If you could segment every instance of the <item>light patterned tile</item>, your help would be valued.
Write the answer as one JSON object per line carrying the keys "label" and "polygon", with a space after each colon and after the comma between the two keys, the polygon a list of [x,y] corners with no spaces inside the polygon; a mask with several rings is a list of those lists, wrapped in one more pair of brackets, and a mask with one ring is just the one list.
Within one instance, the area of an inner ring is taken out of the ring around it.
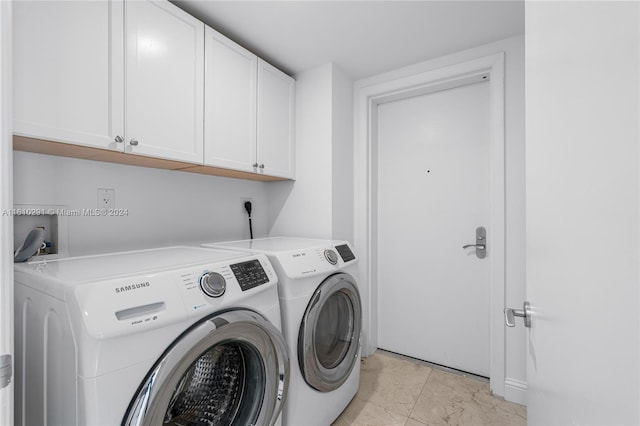
{"label": "light patterned tile", "polygon": [[408,418],[404,426],[429,426],[425,424],[418,421],[414,419]]}
{"label": "light patterned tile", "polygon": [[370,403],[365,401],[354,399],[337,420],[333,424],[333,426],[403,426],[408,418],[393,412],[388,411],[378,405]]}
{"label": "light patterned tile", "polygon": [[[417,426],[456,425],[479,425],[513,426],[526,424],[526,407],[493,397],[489,392],[487,383],[433,369],[427,366],[380,352],[377,353],[361,362],[361,379],[359,392],[348,407],[336,421],[333,426],[383,426],[392,425]],[[404,414],[409,406],[413,407],[408,418]]]}
{"label": "light patterned tile", "polygon": [[513,426],[526,424],[526,409],[522,406],[493,397],[489,392],[488,384],[472,379],[440,371],[434,370],[430,376],[410,416],[414,420],[433,426],[440,425],[478,425]]}
{"label": "light patterned tile", "polygon": [[361,366],[360,388],[356,399],[378,405],[384,409],[407,417],[413,408],[431,372],[431,368],[423,365],[383,354],[378,352],[370,357],[363,360]]}

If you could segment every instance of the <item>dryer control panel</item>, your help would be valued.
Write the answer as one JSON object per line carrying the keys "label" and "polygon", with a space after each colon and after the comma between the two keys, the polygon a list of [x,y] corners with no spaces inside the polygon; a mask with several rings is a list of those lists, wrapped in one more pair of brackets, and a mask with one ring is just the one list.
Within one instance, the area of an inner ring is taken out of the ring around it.
{"label": "dryer control panel", "polygon": [[338,253],[342,259],[345,263],[350,261],[355,260],[355,256],[348,244],[342,244],[344,245],[339,245],[335,247]]}
{"label": "dryer control panel", "polygon": [[353,264],[357,259],[353,251],[347,243],[336,245],[330,245],[318,247],[277,253],[277,259],[284,273],[290,278],[296,278],[330,272],[338,270],[348,264]]}

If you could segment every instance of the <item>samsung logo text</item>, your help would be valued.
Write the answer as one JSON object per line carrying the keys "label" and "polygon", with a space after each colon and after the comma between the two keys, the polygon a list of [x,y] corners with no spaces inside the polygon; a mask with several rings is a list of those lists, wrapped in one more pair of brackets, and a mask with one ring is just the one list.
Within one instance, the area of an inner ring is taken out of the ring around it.
{"label": "samsung logo text", "polygon": [[147,281],[148,282],[143,282],[130,285],[128,285],[120,287],[116,287],[115,290],[116,293],[126,292],[128,291],[135,290],[147,287],[151,286],[149,285],[151,284]]}

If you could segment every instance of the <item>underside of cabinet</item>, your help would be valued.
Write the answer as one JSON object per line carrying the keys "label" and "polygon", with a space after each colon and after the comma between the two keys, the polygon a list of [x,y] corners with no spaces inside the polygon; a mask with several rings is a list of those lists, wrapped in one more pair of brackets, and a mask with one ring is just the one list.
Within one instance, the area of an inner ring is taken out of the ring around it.
{"label": "underside of cabinet", "polygon": [[256,181],[274,181],[287,180],[282,178],[214,167],[144,156],[133,154],[77,145],[31,138],[14,135],[13,140],[13,146],[14,150],[57,156],[137,166],[180,171]]}

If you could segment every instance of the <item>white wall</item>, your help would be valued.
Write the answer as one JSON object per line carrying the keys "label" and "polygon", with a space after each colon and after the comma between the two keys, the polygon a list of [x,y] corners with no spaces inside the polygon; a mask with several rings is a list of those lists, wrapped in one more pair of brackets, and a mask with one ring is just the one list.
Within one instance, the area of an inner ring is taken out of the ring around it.
{"label": "white wall", "polygon": [[332,238],[353,242],[354,228],[353,184],[354,180],[353,165],[353,86],[354,82],[339,68],[334,65],[333,70],[332,105],[332,234]]}
{"label": "white wall", "polygon": [[[424,72],[448,66],[505,51],[505,146],[506,176],[506,298],[507,306],[520,307],[525,299],[525,237],[524,162],[524,36],[517,36],[511,38],[431,60],[362,80],[356,81],[356,88],[360,89]],[[526,334],[523,327],[506,330],[506,377],[505,398],[525,403],[526,375]]]}
{"label": "white wall", "polygon": [[65,205],[72,209],[92,209],[97,207],[97,188],[114,188],[116,208],[128,209],[128,217],[68,217],[69,241],[69,255],[77,255],[168,245],[249,238],[247,215],[243,207],[243,199],[253,199],[253,224],[255,237],[267,236],[267,206],[266,183],[179,172],[19,152],[14,152],[14,204]]}
{"label": "white wall", "polygon": [[348,76],[333,64],[329,63],[296,75],[296,182],[273,182],[268,186],[270,235],[301,236],[330,239],[347,239],[352,241],[353,231],[353,175],[352,171],[353,157],[353,119],[352,115],[353,95],[353,83]]}

